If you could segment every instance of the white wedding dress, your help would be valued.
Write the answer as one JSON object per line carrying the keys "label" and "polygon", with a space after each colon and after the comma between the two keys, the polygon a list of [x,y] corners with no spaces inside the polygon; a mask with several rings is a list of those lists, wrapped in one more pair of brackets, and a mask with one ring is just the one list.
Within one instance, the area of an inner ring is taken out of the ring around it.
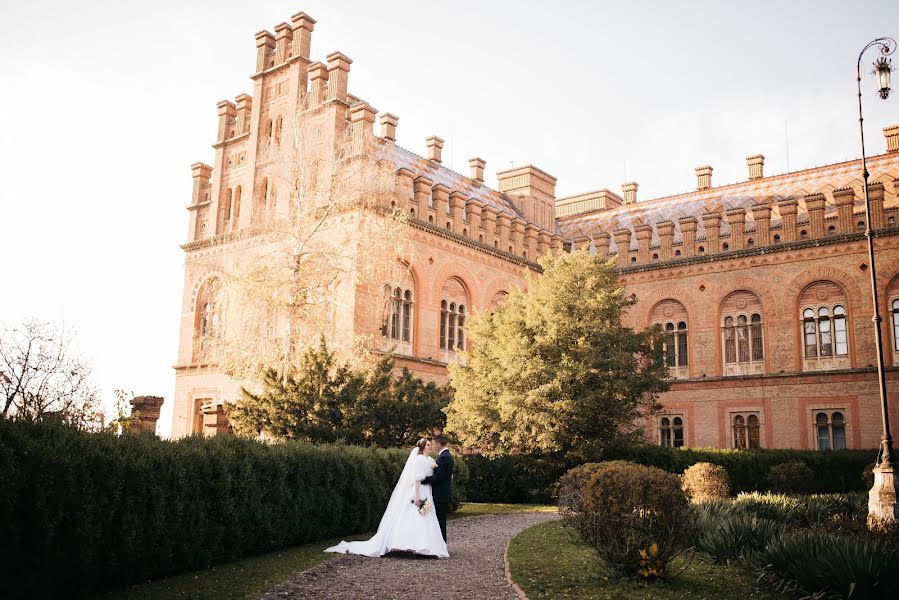
{"label": "white wedding dress", "polygon": [[443,539],[434,509],[431,486],[427,484],[420,484],[419,497],[422,502],[427,499],[431,507],[423,516],[413,502],[415,496],[414,483],[432,474],[436,464],[430,457],[419,454],[417,446],[409,456],[374,536],[366,541],[341,541],[338,545],[327,548],[324,552],[348,553],[372,557],[379,557],[391,551],[406,551],[443,558],[449,558],[446,543]]}

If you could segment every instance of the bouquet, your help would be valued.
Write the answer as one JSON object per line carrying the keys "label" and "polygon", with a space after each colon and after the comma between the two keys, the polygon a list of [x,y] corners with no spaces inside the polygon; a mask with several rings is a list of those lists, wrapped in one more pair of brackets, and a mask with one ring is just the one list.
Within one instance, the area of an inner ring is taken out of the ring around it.
{"label": "bouquet", "polygon": [[[419,514],[424,515],[432,509],[432,502],[428,499],[423,500],[418,508]],[[414,504],[415,500],[410,501]]]}

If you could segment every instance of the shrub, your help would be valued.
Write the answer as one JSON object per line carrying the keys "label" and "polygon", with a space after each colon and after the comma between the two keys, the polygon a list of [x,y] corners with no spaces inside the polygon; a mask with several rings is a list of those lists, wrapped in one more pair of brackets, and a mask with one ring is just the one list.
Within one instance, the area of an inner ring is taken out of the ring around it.
{"label": "shrub", "polygon": [[772,491],[790,494],[804,494],[811,493],[815,486],[815,475],[805,462],[798,460],[794,460],[772,467],[769,471],[768,480]]}
{"label": "shrub", "polygon": [[600,465],[585,486],[581,504],[585,518],[585,541],[591,544],[599,556],[609,565],[629,575],[636,575],[649,580],[667,577],[667,568],[671,560],[686,550],[691,545],[693,516],[676,475],[651,467],[616,461]]}
{"label": "shrub", "polygon": [[719,465],[705,462],[701,462],[693,465],[684,471],[682,481],[683,490],[692,503],[698,503],[726,498],[730,496],[729,478],[726,470]]}
{"label": "shrub", "polygon": [[841,528],[854,524],[864,524],[867,517],[867,497],[862,491],[849,494],[837,494],[794,496],[768,493],[764,494],[752,493],[738,495],[733,504],[734,510],[787,525],[804,527],[815,526],[825,526]]}
{"label": "shrub", "polygon": [[813,530],[789,533],[770,542],[761,557],[764,561],[765,566],[760,580],[781,591],[800,592],[808,597],[823,598],[850,598],[883,599],[894,598],[899,587],[899,552],[891,548],[885,538],[876,536],[849,536]]}
{"label": "shrub", "polygon": [[583,537],[588,535],[583,504],[583,493],[586,485],[597,471],[606,463],[587,463],[573,468],[566,472],[559,481],[556,487],[556,493],[561,517],[565,523]]}
{"label": "shrub", "polygon": [[782,535],[785,527],[773,521],[742,513],[738,509],[723,513],[715,508],[707,512],[706,508],[715,504],[697,506],[697,531],[696,548],[714,558],[716,562],[724,563],[734,559],[749,559],[764,549],[770,541]]}
{"label": "shrub", "polygon": [[[761,449],[748,451],[738,450],[667,448],[656,446],[638,446],[607,451],[604,455],[593,460],[623,460],[659,468],[674,473],[681,473],[696,462],[706,462],[723,466],[728,473],[731,493],[771,490],[768,478],[771,467],[793,460],[801,460],[811,468],[818,483],[817,493],[829,493],[867,490],[862,476],[865,466],[873,462],[876,454],[875,450],[840,450],[827,452],[813,451]],[[471,475],[471,484],[468,489],[468,500],[476,502],[533,503],[552,502],[554,485],[566,471],[577,464],[562,456],[543,456],[527,455],[505,456],[492,459],[473,455],[467,457]]]}
{"label": "shrub", "polygon": [[[315,446],[297,443],[270,444],[231,437],[191,438],[170,442],[150,436],[91,434],[54,424],[38,424],[0,419],[0,597],[72,597],[95,589],[116,587],[289,546],[374,530],[409,452],[402,450],[383,450],[346,446]],[[465,461],[458,460],[454,482],[457,486],[465,481]]]}

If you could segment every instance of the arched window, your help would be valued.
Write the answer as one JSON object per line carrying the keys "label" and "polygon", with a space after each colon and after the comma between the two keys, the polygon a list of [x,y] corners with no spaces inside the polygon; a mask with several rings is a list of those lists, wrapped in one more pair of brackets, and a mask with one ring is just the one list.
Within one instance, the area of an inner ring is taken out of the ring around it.
{"label": "arched window", "polygon": [[857,230],[860,231],[865,231],[866,228],[865,223],[864,221],[858,221],[857,224]]}
{"label": "arched window", "polygon": [[773,240],[775,244],[779,244],[781,242],[781,238],[780,234],[776,234],[773,236]]}
{"label": "arched window", "polygon": [[198,291],[195,312],[194,347],[193,346],[194,360],[200,359],[204,351],[208,350],[211,340],[220,337],[222,333],[221,305],[218,298],[219,294],[220,283],[217,278],[213,277],[204,282]]}
{"label": "arched window", "polygon": [[705,250],[704,246],[699,246],[698,251],[698,252],[700,255],[704,255],[705,254]]}
{"label": "arched window", "polygon": [[659,423],[659,442],[662,447],[682,447],[684,443],[684,431],[683,418],[680,416],[665,416],[660,418]]}
{"label": "arched window", "polygon": [[439,329],[440,333],[440,349],[446,351],[453,352],[465,348],[465,339],[464,328],[467,315],[467,294],[464,287],[458,279],[450,278],[443,286],[441,290],[441,309]]}
{"label": "arched window", "polygon": [[836,228],[834,225],[830,225],[827,230],[827,234],[828,236],[832,236],[836,234]]}
{"label": "arched window", "polygon": [[241,186],[237,186],[235,190],[233,207],[232,210],[232,223],[233,221],[232,229],[237,229],[237,225],[240,215],[240,204],[242,191]]}
{"label": "arched window", "polygon": [[687,311],[681,303],[675,300],[665,300],[656,305],[650,315],[650,323],[660,325],[665,333],[663,349],[666,364],[669,368],[672,377],[687,376],[687,368],[689,364],[688,355],[688,326]]}
{"label": "arched window", "polygon": [[814,425],[816,430],[817,444],[817,450],[846,449],[845,419],[842,411],[822,411],[815,414],[815,421]]}
{"label": "arched window", "polygon": [[682,255],[681,250],[675,250],[675,257],[680,257]]}
{"label": "arched window", "polygon": [[283,127],[283,116],[278,116],[275,122],[274,131],[274,136],[275,144],[278,145],[280,144],[282,131]]}
{"label": "arched window", "polygon": [[723,301],[721,309],[722,315],[722,340],[725,375],[739,375],[757,373],[762,373],[764,368],[764,350],[763,313],[761,301],[754,293],[747,291],[739,291],[731,294]]}
{"label": "arched window", "polygon": [[224,233],[230,228],[233,193],[232,189],[228,188],[222,201],[219,211],[219,215],[217,233]]}
{"label": "arched window", "polygon": [[816,369],[820,368],[849,367],[848,362],[839,359],[849,355],[846,301],[845,295],[840,287],[830,281],[821,281],[808,286],[800,296],[800,314],[802,319],[803,353],[806,368]]}
{"label": "arched window", "polygon": [[737,449],[753,449],[760,448],[760,420],[757,414],[753,413],[747,414],[742,414],[732,415],[733,447]]}

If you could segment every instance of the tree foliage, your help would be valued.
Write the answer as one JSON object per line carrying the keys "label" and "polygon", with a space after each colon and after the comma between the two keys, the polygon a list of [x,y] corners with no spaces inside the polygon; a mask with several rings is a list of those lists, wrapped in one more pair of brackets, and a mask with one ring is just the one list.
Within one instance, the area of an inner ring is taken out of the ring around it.
{"label": "tree foliage", "polygon": [[443,411],[448,402],[448,389],[416,378],[405,368],[400,376],[393,375],[394,361],[391,355],[385,355],[369,370],[354,370],[346,363],[340,363],[322,339],[317,347],[307,349],[301,358],[299,368],[285,374],[270,368],[263,374],[262,391],[258,393],[243,389],[242,398],[228,407],[229,418],[239,434],[254,436],[260,433],[278,439],[292,439],[315,443],[325,443],[340,440],[355,444],[371,444],[383,447],[410,446],[422,436],[443,428],[446,418]]}
{"label": "tree foliage", "polygon": [[103,418],[99,406],[98,392],[91,380],[91,368],[84,360],[75,355],[73,347],[74,333],[65,327],[32,319],[14,327],[5,326],[0,329],[0,412],[1,417],[14,417],[32,420],[55,419],[80,428],[95,429],[99,427]]}
{"label": "tree foliage", "polygon": [[657,395],[666,389],[667,369],[657,348],[662,347],[657,329],[637,332],[621,324],[626,310],[633,302],[625,296],[611,264],[581,251],[542,257],[543,275],[529,277],[527,290],[514,290],[502,306],[471,319],[467,330],[473,349],[462,363],[450,366],[450,379],[456,395],[447,410],[447,428],[465,444],[491,456],[508,452],[567,453],[589,457],[607,448],[637,440],[640,434],[639,418],[658,409]]}

